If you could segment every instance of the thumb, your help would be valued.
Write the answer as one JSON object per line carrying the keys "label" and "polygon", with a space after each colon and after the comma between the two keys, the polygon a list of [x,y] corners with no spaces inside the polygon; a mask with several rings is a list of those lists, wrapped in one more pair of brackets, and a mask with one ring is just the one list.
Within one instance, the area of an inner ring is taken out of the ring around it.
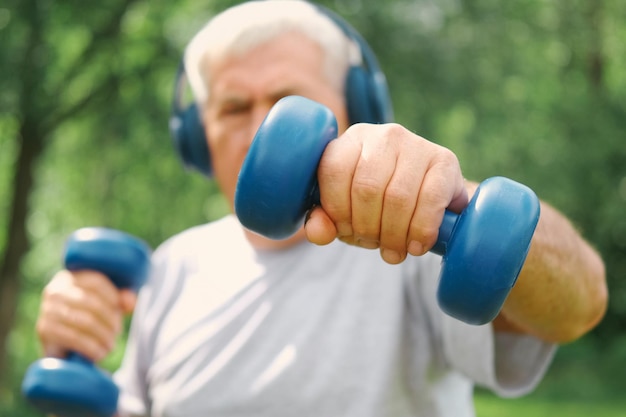
{"label": "thumb", "polygon": [[307,239],[312,243],[319,245],[326,245],[334,241],[337,235],[337,230],[335,224],[321,206],[316,206],[307,213],[307,218],[305,222],[305,231]]}
{"label": "thumb", "polygon": [[120,304],[122,311],[126,314],[132,313],[136,305],[137,299],[137,294],[133,291],[129,289],[120,290]]}

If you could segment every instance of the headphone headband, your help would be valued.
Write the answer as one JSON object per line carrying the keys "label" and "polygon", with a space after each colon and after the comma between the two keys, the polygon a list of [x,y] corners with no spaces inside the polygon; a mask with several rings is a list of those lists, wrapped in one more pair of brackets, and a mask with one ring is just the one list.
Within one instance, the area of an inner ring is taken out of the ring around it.
{"label": "headphone headband", "polygon": [[[361,65],[352,65],[348,70],[345,86],[345,94],[348,117],[350,124],[359,123],[387,123],[393,121],[393,111],[386,80],[374,53],[364,39],[356,30],[337,14],[319,5],[313,5],[320,13],[328,18],[351,40],[358,46],[362,59]],[[187,80],[182,59],[176,74],[170,114],[169,129],[176,150],[186,168],[196,170],[210,178],[213,173],[212,165],[204,129],[198,109],[195,103],[185,107],[183,101]]]}
{"label": "headphone headband", "polygon": [[[336,13],[329,9],[325,8],[320,5],[314,5],[318,10],[334,22],[342,31],[346,36],[358,45],[361,54],[363,66],[353,68],[358,68],[365,72],[366,82],[368,85],[365,86],[371,96],[367,101],[372,108],[370,117],[363,113],[368,112],[358,110],[358,103],[350,103],[348,100],[348,109],[350,124],[361,123],[390,123],[394,120],[392,104],[385,75],[380,67],[377,57],[369,45],[360,33],[345,20]],[[352,88],[350,84],[350,73],[346,82],[346,89]],[[345,91],[348,98],[352,97],[351,92]]]}

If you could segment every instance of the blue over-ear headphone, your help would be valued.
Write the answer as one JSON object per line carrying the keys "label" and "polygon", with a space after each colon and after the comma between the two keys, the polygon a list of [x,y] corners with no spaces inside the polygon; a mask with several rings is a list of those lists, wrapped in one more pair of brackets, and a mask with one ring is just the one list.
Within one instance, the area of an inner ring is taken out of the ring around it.
{"label": "blue over-ear headphone", "polygon": [[[319,5],[315,5],[321,12],[335,22],[340,29],[359,46],[362,59],[362,64],[349,67],[346,81],[345,94],[349,120],[350,124],[359,123],[385,123],[393,121],[393,114],[392,105],[385,77],[372,50],[359,33],[343,19],[333,12]],[[172,104],[169,126],[174,145],[185,167],[196,170],[210,178],[213,173],[212,164],[203,126],[198,109],[194,103],[186,107],[183,102],[184,93],[187,81],[182,61],[177,72]]]}

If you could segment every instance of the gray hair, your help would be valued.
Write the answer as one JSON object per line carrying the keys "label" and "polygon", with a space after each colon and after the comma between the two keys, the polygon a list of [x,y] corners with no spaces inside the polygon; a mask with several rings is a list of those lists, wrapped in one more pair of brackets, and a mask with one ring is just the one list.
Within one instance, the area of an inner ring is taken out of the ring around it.
{"label": "gray hair", "polygon": [[346,35],[337,24],[315,6],[305,1],[295,0],[266,0],[264,1],[251,1],[232,7],[217,15],[206,24],[194,37],[188,45],[185,51],[184,61],[186,74],[196,101],[200,107],[205,104],[209,96],[209,74],[202,70],[206,62],[211,62],[235,55],[242,54],[275,37],[289,31],[298,31],[320,45],[325,54],[324,72],[330,82],[340,93],[344,92],[346,75],[350,66],[361,64],[361,55],[359,45]]}

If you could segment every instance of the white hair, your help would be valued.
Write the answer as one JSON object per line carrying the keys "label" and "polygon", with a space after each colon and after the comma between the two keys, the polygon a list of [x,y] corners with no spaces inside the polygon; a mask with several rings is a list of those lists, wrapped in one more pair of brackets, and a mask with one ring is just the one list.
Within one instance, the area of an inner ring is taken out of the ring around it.
{"label": "white hair", "polygon": [[326,56],[324,70],[329,82],[340,92],[344,91],[346,75],[350,66],[361,64],[360,46],[345,34],[343,30],[333,20],[307,1],[295,0],[266,0],[247,2],[230,8],[220,13],[213,18],[195,35],[186,48],[184,57],[185,71],[195,99],[200,106],[205,104],[209,96],[209,75],[203,67],[206,62],[214,62],[227,57],[244,53],[261,44],[289,31],[298,31],[320,45]]}

